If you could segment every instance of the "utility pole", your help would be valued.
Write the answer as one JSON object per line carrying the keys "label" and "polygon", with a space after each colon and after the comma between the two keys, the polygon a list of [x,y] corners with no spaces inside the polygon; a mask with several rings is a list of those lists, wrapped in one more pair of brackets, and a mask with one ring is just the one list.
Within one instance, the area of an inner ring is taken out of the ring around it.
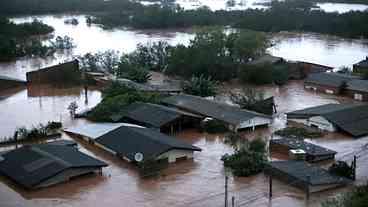
{"label": "utility pole", "polygon": [[235,198],[236,197],[232,196],[232,207],[235,207]]}
{"label": "utility pole", "polygon": [[354,155],[353,164],[352,168],[353,166],[353,180],[356,180],[356,167],[357,157],[358,156]]}
{"label": "utility pole", "polygon": [[225,207],[228,207],[228,177],[226,174],[225,179]]}

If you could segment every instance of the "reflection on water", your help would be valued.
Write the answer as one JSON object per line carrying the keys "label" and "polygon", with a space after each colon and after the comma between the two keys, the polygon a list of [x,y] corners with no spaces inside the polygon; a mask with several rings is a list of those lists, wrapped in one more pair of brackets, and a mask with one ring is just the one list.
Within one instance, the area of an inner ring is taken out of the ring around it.
{"label": "reflection on water", "polygon": [[361,61],[368,53],[368,40],[364,39],[346,39],[334,36],[324,35],[309,33],[296,33],[285,32],[276,34],[272,37],[272,41],[276,44],[267,51],[276,56],[282,57],[289,60],[310,62],[334,67],[349,66],[351,67],[354,63]]}
{"label": "reflection on water", "polygon": [[336,3],[317,3],[317,6],[320,7],[321,10],[328,12],[332,12],[345,13],[351,11],[364,11],[368,9],[368,5],[358,4],[337,3]]}
{"label": "reflection on water", "polygon": [[87,94],[88,101],[86,104],[85,94],[82,87],[70,88],[68,89],[56,88],[49,86],[32,86],[28,89],[30,90],[24,89],[3,100],[0,100],[0,112],[1,116],[0,121],[0,137],[8,136],[12,136],[16,127],[25,126],[30,127],[39,123],[47,123],[47,121],[62,121],[66,123],[70,123],[70,119],[67,107],[71,102],[76,101],[79,107],[78,110],[83,110],[83,109],[95,106],[101,99],[101,91],[90,89]]}

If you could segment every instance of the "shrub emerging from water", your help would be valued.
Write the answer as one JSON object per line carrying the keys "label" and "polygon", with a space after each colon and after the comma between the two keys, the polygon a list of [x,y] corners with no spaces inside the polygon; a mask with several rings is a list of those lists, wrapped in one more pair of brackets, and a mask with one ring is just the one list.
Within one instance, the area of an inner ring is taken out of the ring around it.
{"label": "shrub emerging from water", "polygon": [[194,76],[188,81],[184,83],[183,88],[183,90],[185,93],[197,96],[205,97],[212,96],[216,95],[217,91],[217,82],[212,80],[211,77],[205,77],[203,74],[199,76],[198,77]]}
{"label": "shrub emerging from water", "polygon": [[354,188],[351,192],[344,193],[332,199],[330,199],[322,203],[321,207],[366,207],[368,202],[368,184],[367,184],[355,187]]}
{"label": "shrub emerging from water", "polygon": [[338,161],[335,163],[328,169],[330,173],[340,176],[345,177],[351,179],[353,179],[353,175],[354,171],[353,167],[346,163],[347,162],[342,161]]}
{"label": "shrub emerging from water", "polygon": [[235,176],[250,176],[262,172],[267,162],[266,151],[266,144],[262,139],[257,139],[250,142],[245,143],[231,155],[226,154],[222,156],[221,160],[224,162],[224,166],[230,168]]}
{"label": "shrub emerging from water", "polygon": [[211,133],[223,133],[228,131],[228,129],[226,125],[222,122],[214,119],[206,119],[208,120],[204,120],[201,124],[201,128],[204,132]]}

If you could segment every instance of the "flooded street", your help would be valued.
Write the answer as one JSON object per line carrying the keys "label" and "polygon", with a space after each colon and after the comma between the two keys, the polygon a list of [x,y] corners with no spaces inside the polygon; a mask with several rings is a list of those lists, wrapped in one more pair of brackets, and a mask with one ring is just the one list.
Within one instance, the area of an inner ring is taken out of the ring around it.
{"label": "flooded street", "polygon": [[[161,173],[159,178],[141,179],[136,167],[109,154],[79,139],[63,134],[63,138],[72,139],[78,142],[81,151],[107,162],[110,166],[103,170],[103,176],[91,175],[72,180],[66,183],[35,191],[25,191],[4,178],[0,178],[0,207],[75,207],[102,207],[140,206],[145,207],[222,207],[224,203],[224,178],[226,173],[220,158],[226,153],[232,153],[232,147],[223,142],[224,134],[211,135],[193,130],[185,130],[175,136],[203,149],[203,151],[194,153],[194,160],[186,160],[171,165]],[[164,40],[172,44],[188,44],[194,35],[185,31],[139,31],[122,28],[113,30],[104,30],[97,26],[87,26],[83,15],[72,16],[79,20],[80,24],[76,26],[64,24],[65,15],[55,16],[37,16],[42,21],[55,27],[55,35],[67,35],[73,38],[78,47],[68,53],[57,54],[54,58],[41,59],[25,58],[12,62],[0,63],[0,74],[25,79],[26,72],[57,63],[88,52],[96,52],[111,49],[127,52],[133,51],[138,43],[143,43]],[[0,137],[12,136],[16,127],[34,125],[51,121],[62,121],[65,127],[82,125],[87,122],[83,119],[71,120],[67,107],[72,101],[76,101],[80,110],[92,107],[101,101],[101,93],[99,89],[90,88],[86,97],[82,88],[78,87],[66,89],[47,86],[31,86],[7,91],[0,94]],[[280,33],[272,36],[275,45],[268,50],[271,54],[293,60],[307,61],[337,67],[345,65],[349,66],[365,57],[368,53],[368,40],[354,40],[314,34]],[[328,197],[347,190],[349,188],[343,188],[312,194],[309,203],[305,199],[305,193],[274,179],[274,196],[271,201],[268,197],[268,178],[261,172],[259,175],[243,178],[229,177],[229,197],[234,196],[236,206],[257,207],[319,207],[321,202]],[[253,132],[249,131],[243,132],[244,137],[251,138],[261,137],[268,141],[273,131],[285,127],[286,123],[283,113],[312,106],[330,103],[340,103],[353,102],[349,99],[304,90],[302,81],[291,81],[283,87],[269,86],[259,87],[265,91],[267,96],[275,96],[278,112],[269,128],[260,128]],[[362,183],[368,179],[368,152],[363,146],[368,142],[368,137],[356,139],[337,133],[332,133],[323,138],[310,141],[329,148],[338,152],[337,159],[351,161],[354,154],[359,155],[358,160],[357,183]],[[242,87],[234,83],[225,86],[226,90],[237,90]],[[33,17],[13,18],[15,22],[31,21]],[[151,77],[159,79],[163,77],[157,74]],[[11,146],[0,150],[11,149]],[[271,159],[278,159],[277,155]]]}

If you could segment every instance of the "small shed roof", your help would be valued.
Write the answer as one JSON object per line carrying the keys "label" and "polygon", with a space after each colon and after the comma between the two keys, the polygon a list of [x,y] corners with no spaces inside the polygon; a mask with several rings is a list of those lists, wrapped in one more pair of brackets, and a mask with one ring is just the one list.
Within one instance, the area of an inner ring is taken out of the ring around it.
{"label": "small shed roof", "polygon": [[[328,171],[322,168],[315,166],[303,161],[274,161],[269,164],[272,171],[276,170],[291,177],[296,180],[314,186],[320,185],[339,184],[345,184],[351,181],[348,179],[330,174]],[[308,175],[310,179],[308,180]]]}
{"label": "small shed roof", "polygon": [[167,105],[172,106],[205,116],[211,117],[218,120],[235,125],[237,125],[245,121],[247,121],[256,117],[270,118],[270,116],[247,110],[244,110],[237,107],[232,106],[225,104],[218,103],[214,101],[211,101],[201,97],[181,94],[182,95],[177,95],[166,98],[161,102]]}
{"label": "small shed roof", "polygon": [[104,167],[108,165],[103,162],[78,151],[74,148],[66,146],[62,146],[45,144],[33,145],[26,146],[13,150],[1,155],[2,158],[0,162],[0,172],[20,184],[27,188],[31,188],[67,169],[73,168],[92,167]]}
{"label": "small shed roof", "polygon": [[148,103],[136,102],[126,107],[118,114],[112,116],[112,121],[120,121],[124,118],[128,118],[152,127],[159,128],[183,116],[201,118],[201,116],[186,112],[173,108],[168,107],[166,106]]}
{"label": "small shed roof", "polygon": [[308,155],[319,156],[331,155],[335,155],[337,152],[320,146],[301,140],[293,138],[282,138],[278,139],[273,139],[269,142],[286,146],[291,149],[301,149],[305,151]]}
{"label": "small shed roof", "polygon": [[166,135],[151,129],[143,128],[132,127],[122,126],[108,133],[103,135],[97,139],[95,141],[102,145],[127,158],[133,160],[136,153],[142,153],[144,157],[149,158],[156,157],[163,153],[167,152],[173,149],[185,150],[196,151],[201,151],[201,149],[197,147],[191,145],[187,143],[176,138],[172,137]]}

